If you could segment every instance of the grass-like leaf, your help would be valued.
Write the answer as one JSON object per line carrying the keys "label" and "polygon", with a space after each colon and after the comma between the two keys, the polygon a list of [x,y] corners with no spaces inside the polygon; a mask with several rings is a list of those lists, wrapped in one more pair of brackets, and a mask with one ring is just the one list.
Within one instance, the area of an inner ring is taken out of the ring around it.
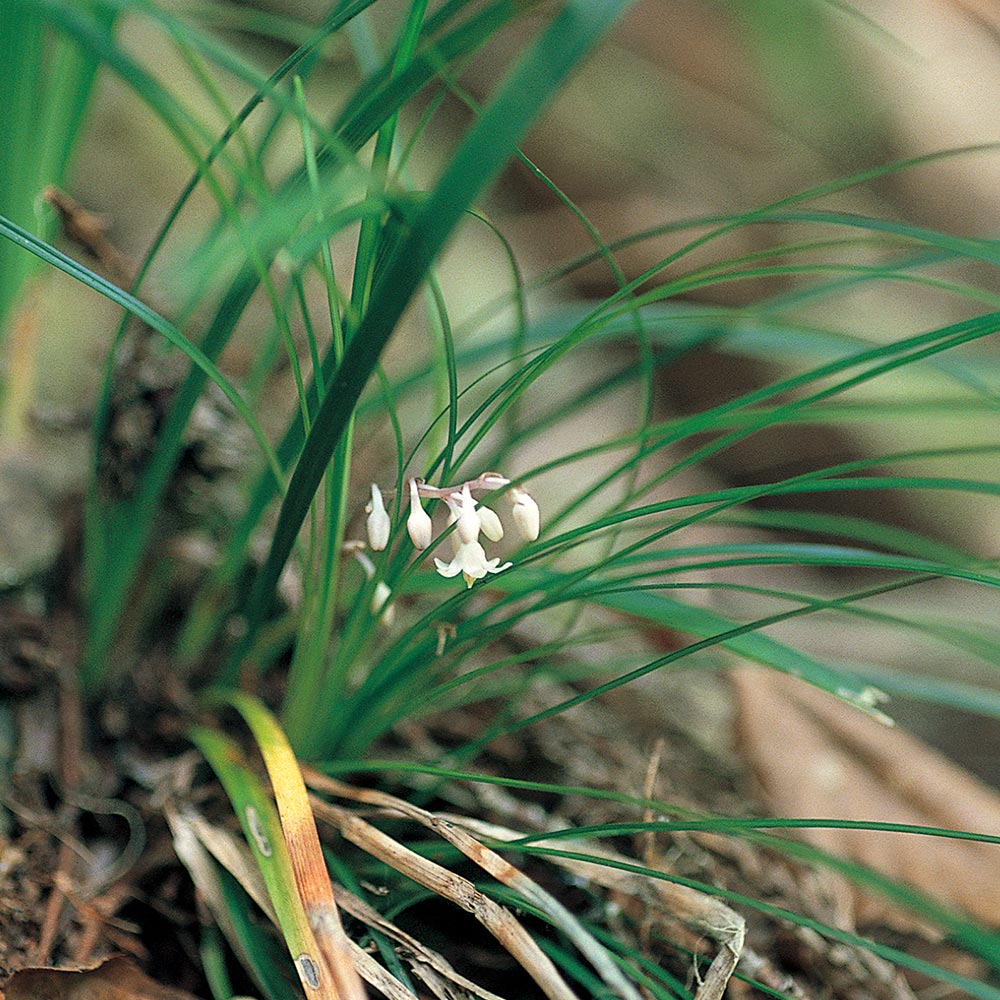
{"label": "grass-like leaf", "polygon": [[233,656],[241,659],[251,647],[254,634],[270,608],[275,585],[338,441],[382,351],[410,299],[467,207],[498,173],[525,132],[565,78],[622,11],[626,3],[571,2],[522,59],[482,117],[477,121],[426,203],[413,219],[411,230],[393,250],[373,290],[371,302],[337,370],[304,445],[282,505],[268,556],[256,579],[245,612],[247,633]]}

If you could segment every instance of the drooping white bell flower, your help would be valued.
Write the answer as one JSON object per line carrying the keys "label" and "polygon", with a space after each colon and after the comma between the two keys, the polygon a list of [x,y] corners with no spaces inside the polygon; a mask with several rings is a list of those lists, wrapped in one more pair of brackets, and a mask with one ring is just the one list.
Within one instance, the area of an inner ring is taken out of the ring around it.
{"label": "drooping white bell flower", "polygon": [[510,496],[513,503],[512,514],[517,529],[525,541],[533,541],[538,538],[540,531],[540,513],[536,502],[527,492],[515,486],[510,492]]}
{"label": "drooping white bell flower", "polygon": [[438,573],[444,577],[449,578],[462,574],[468,587],[472,586],[475,580],[484,578],[488,573],[498,573],[510,567],[510,562],[500,565],[499,558],[487,559],[483,546],[476,540],[469,542],[463,542],[459,545],[454,557],[449,564],[435,557],[434,561]]}
{"label": "drooping white bell flower", "polygon": [[433,536],[433,527],[432,520],[422,506],[418,490],[417,479],[410,479],[410,488],[411,507],[407,522],[407,529],[414,547],[420,550],[426,549],[431,543]]}
{"label": "drooping white bell flower", "polygon": [[462,544],[477,542],[481,527],[480,517],[476,509],[476,503],[472,496],[469,484],[464,484],[457,507],[457,516],[456,532]]}
{"label": "drooping white bell flower", "polygon": [[377,484],[372,483],[372,498],[366,509],[369,515],[366,524],[367,534],[370,548],[375,551],[384,550],[388,544],[391,527],[391,520],[385,508],[381,492]]}

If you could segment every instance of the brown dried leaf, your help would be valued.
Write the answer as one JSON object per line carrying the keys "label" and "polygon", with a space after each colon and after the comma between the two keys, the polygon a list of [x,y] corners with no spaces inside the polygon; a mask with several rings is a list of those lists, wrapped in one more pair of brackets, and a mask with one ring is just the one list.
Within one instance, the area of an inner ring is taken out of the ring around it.
{"label": "brown dried leaf", "polygon": [[[905,732],[885,726],[804,683],[775,672],[745,669],[732,673],[739,706],[738,736],[744,756],[759,780],[767,807],[774,816],[892,822],[991,833],[1000,831],[1000,796],[944,757]],[[955,907],[992,926],[1000,926],[1000,848],[990,844],[863,830],[817,829],[800,831],[805,840],[833,854],[855,860]],[[859,921],[895,921],[899,915],[868,897],[857,899]]]}
{"label": "brown dried leaf", "polygon": [[199,1000],[194,995],[182,990],[164,986],[149,978],[128,958],[118,956],[107,960],[96,967],[72,970],[43,967],[25,968],[13,973],[4,986],[6,1000]]}

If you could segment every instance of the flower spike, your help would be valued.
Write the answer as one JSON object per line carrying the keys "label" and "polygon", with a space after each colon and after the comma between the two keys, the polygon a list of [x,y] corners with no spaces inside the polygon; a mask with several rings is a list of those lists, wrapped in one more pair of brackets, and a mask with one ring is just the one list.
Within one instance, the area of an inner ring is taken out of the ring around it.
{"label": "flower spike", "polygon": [[[462,576],[470,588],[475,581],[506,570],[512,563],[500,563],[500,558],[488,558],[479,535],[494,543],[504,538],[504,526],[496,511],[479,503],[474,495],[510,488],[509,495],[512,505],[512,518],[521,537],[527,541],[537,540],[540,530],[540,514],[536,502],[526,491],[498,472],[484,472],[476,477],[456,484],[435,486],[418,477],[411,477],[405,480],[411,502],[406,519],[407,531],[415,550],[422,551],[434,545],[434,530],[432,518],[422,504],[427,499],[444,501],[448,509],[449,541],[453,557],[448,561],[436,558],[434,562],[438,573],[447,578]],[[368,546],[373,551],[383,550],[389,546],[392,522],[379,487],[373,483],[370,502],[366,505]],[[387,620],[392,611],[388,585],[377,581],[372,600],[372,612]],[[362,561],[370,578],[374,576],[374,565],[365,557]],[[364,548],[360,541],[352,545]]]}

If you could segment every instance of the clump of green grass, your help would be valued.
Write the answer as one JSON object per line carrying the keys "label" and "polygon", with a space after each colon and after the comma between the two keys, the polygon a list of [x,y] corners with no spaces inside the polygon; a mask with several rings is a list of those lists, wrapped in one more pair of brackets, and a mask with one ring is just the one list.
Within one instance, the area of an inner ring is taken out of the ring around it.
{"label": "clump of green grass", "polygon": [[[24,213],[40,178],[59,179],[73,138],[41,173],[22,164],[1,175],[20,192],[0,222],[4,250],[17,264],[3,284],[8,304],[31,261],[42,260],[124,308],[116,349],[136,322],[190,359],[135,484],[124,494],[107,491],[100,458],[115,416],[113,357],[97,411],[85,530],[86,642],[80,681],[91,700],[122,686],[120,634],[146,635],[162,610],[149,583],[172,569],[155,544],[164,503],[207,383],[217,386],[254,439],[238,518],[212,525],[219,558],[189,597],[171,644],[177,667],[210,676],[200,695],[209,721],[235,708],[262,752],[271,782],[268,792],[239,744],[203,720],[188,734],[219,777],[247,841],[228,855],[183,808],[170,813],[176,843],[228,942],[265,996],[284,997],[293,971],[308,995],[360,996],[359,974],[407,997],[414,988],[385,927],[368,931],[377,959],[344,939],[329,876],[354,893],[370,872],[320,848],[311,812],[320,813],[382,864],[401,851],[393,878],[416,906],[441,876],[421,839],[404,833],[393,844],[339,807],[308,800],[295,760],[317,763],[329,774],[375,772],[388,781],[401,765],[371,760],[393,731],[432,713],[500,700],[505,704],[448,757],[415,768],[441,783],[488,778],[470,769],[491,744],[655,671],[750,661],[794,675],[880,718],[885,673],[862,657],[833,659],[782,640],[768,630],[794,619],[887,625],[958,655],[999,662],[976,620],[957,624],[892,606],[892,596],[935,579],[994,589],[1000,582],[995,563],[932,536],[857,517],[813,513],[804,502],[815,493],[998,496],[991,476],[953,471],[1000,451],[994,441],[899,448],[757,484],[684,491],[683,475],[755,436],[801,426],[858,427],[980,414],[995,406],[996,363],[973,348],[1000,326],[995,295],[947,271],[957,261],[1000,263],[995,244],[821,207],[823,198],[918,166],[933,157],[866,170],[739,213],[662,224],[632,239],[698,232],[648,272],[628,280],[586,216],[517,148],[545,107],[628,5],[606,1],[405,4],[386,52],[373,41],[365,0],[334,5],[318,28],[243,10],[236,25],[295,41],[289,57],[267,75],[206,27],[233,12],[209,6],[188,16],[151,2],[17,0],[35,48],[14,46],[21,61],[66,50],[77,68],[58,78],[51,114],[79,121],[79,98],[97,67],[118,75],[168,128],[194,171],[128,291],[29,232]],[[595,864],[681,885],[798,924],[985,998],[998,989],[766,903],[579,846],[588,839],[700,828],[733,835],[842,872],[938,925],[996,971],[996,935],[872,873],[761,831],[795,824],[685,815],[674,806],[617,794],[624,809],[654,809],[672,818],[492,840],[507,853]],[[464,329],[454,326],[434,269],[457,229],[477,225],[504,236],[475,206],[515,155],[587,226],[594,252],[526,283],[511,250],[510,291]],[[508,871],[475,889],[477,912],[549,996],[618,995],[689,996],[691,992],[605,923],[577,920]],[[887,340],[814,322],[809,311],[855,288],[897,283],[965,300],[969,318]],[[764,385],[687,416],[655,417],[653,382],[703,346],[766,363],[775,375]],[[120,15],[143,19],[186,58],[218,110],[227,106],[217,80],[231,77],[253,93],[218,135],[115,38]],[[199,186],[211,193],[217,215],[174,283],[183,291],[175,323],[143,303],[144,281],[172,227]],[[660,656],[599,674],[573,654],[612,621],[684,635],[684,642]],[[617,391],[640,400],[634,425],[524,468],[519,457]],[[363,74],[335,114],[320,115],[310,96],[325,44],[347,37]],[[471,123],[425,189],[410,179],[442,102],[454,95],[471,111]],[[461,89],[461,70],[514,26],[532,34],[482,106]],[[742,257],[687,268],[691,253],[736,230],[765,223],[812,233]],[[527,303],[594,260],[606,261],[619,290],[600,302],[569,300],[537,316]],[[774,276],[793,290],[742,309],[695,305],[683,297],[696,290]],[[383,352],[423,293],[429,334],[403,375],[381,368]],[[251,300],[260,294],[269,313],[243,387],[220,368],[220,355],[253,319]],[[516,694],[558,667],[588,683],[547,709],[520,713]],[[268,435],[261,388],[284,365],[295,389],[284,431]],[[923,686],[923,693],[997,716],[997,698],[976,688]],[[611,345],[629,347],[595,383],[574,388],[567,374]],[[206,933],[204,961],[217,996],[230,995],[221,940]],[[883,385],[912,371],[934,388],[903,406]],[[783,581],[782,566],[822,568],[831,582],[809,590]],[[282,930],[284,957],[245,911],[248,895]],[[608,795],[535,780],[504,778],[511,787],[549,794]],[[485,552],[480,532],[497,542],[492,505],[505,513],[508,549]],[[337,267],[330,242],[354,248],[348,279]],[[292,169],[274,167],[277,142],[297,145]],[[421,803],[378,803],[434,825]],[[532,915],[535,937],[504,921],[512,909]],[[386,428],[394,445],[384,465],[369,460]],[[250,691],[280,688],[273,715]],[[773,586],[746,578],[755,567],[773,567]],[[443,538],[447,559],[423,555],[430,538]],[[474,859],[496,865],[480,830]],[[690,542],[697,526],[712,527],[717,541]],[[26,91],[19,90],[19,123],[28,122]],[[919,690],[919,680],[896,675],[890,683]],[[299,591],[293,602],[280,597],[282,579]],[[728,540],[749,526],[758,540]],[[424,503],[442,508],[430,525]],[[514,522],[524,538],[509,547]]]}

